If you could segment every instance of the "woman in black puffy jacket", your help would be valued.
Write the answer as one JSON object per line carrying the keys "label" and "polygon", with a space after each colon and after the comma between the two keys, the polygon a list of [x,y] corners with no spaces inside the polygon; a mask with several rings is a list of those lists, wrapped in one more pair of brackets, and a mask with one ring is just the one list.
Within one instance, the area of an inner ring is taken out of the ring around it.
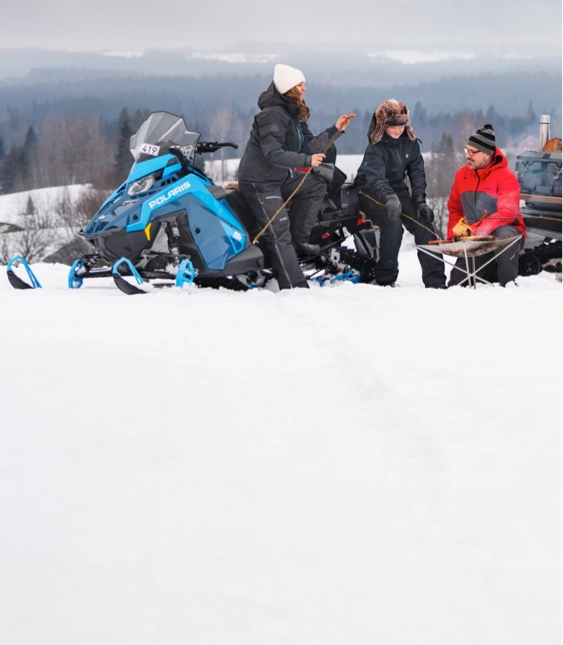
{"label": "woman in black puffy jacket", "polygon": [[[403,234],[403,227],[413,234],[416,244],[425,244],[436,238],[432,224],[434,217],[433,212],[426,202],[426,180],[423,159],[419,143],[411,126],[407,107],[404,103],[391,99],[381,104],[373,116],[368,133],[369,142],[354,183],[358,187],[361,211],[380,229],[379,254],[375,271],[376,282],[381,285],[395,286],[399,271],[398,257]],[[418,256],[421,265],[423,283],[428,288],[446,288],[443,262],[419,251]],[[405,182],[407,175],[410,181],[411,193]],[[376,200],[380,205],[376,204],[370,197]],[[402,213],[409,217],[401,217]]]}
{"label": "woman in black puffy jacket", "polygon": [[[348,119],[344,116],[318,136],[313,136],[307,125],[310,112],[303,98],[305,91],[304,76],[300,70],[281,64],[275,66],[273,82],[257,101],[261,111],[254,119],[249,139],[238,170],[239,189],[250,207],[258,227],[263,228],[303,179],[303,173],[296,170],[320,165],[325,157],[324,152],[348,126]],[[291,202],[289,210],[283,209],[262,236],[262,247],[273,267],[281,289],[308,286],[297,259],[297,254],[304,256],[314,254],[320,250],[318,246],[309,244],[309,234],[316,220],[326,189],[326,181],[310,172]]]}

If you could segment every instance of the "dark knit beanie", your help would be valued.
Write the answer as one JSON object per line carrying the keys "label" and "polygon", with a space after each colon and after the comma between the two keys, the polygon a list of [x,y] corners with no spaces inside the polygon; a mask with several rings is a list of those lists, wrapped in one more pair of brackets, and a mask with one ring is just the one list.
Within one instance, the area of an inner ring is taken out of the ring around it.
{"label": "dark knit beanie", "polygon": [[480,151],[492,156],[494,156],[496,148],[496,142],[494,130],[492,124],[487,124],[478,130],[474,135],[470,136],[467,143],[471,145]]}

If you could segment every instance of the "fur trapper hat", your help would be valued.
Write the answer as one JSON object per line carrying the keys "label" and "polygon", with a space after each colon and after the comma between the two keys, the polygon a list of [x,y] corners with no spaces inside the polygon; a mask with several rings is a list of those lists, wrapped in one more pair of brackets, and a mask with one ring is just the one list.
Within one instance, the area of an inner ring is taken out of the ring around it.
{"label": "fur trapper hat", "polygon": [[273,80],[276,89],[280,94],[284,94],[300,83],[305,81],[305,77],[301,71],[288,65],[280,64],[275,64]]}
{"label": "fur trapper hat", "polygon": [[393,126],[405,126],[405,132],[409,139],[416,140],[416,136],[410,123],[409,114],[407,106],[403,103],[394,99],[390,99],[383,102],[377,109],[374,115],[375,126],[370,136],[371,142],[375,144],[379,142],[383,136],[386,127]]}

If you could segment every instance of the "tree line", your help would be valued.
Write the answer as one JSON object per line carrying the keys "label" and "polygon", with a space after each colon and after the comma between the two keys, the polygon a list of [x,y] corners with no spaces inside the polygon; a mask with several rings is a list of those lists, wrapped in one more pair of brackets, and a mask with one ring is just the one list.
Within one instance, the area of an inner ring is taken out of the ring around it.
{"label": "tree line", "polygon": [[[260,93],[266,89],[271,79],[263,75],[245,76],[168,77],[158,76],[80,77],[74,74],[71,79],[55,81],[46,76],[43,82],[0,84],[0,132],[6,153],[14,146],[22,147],[30,125],[40,140],[55,128],[53,124],[73,120],[78,113],[91,120],[100,119],[98,130],[115,143],[123,107],[130,113],[163,110],[184,116],[189,129],[202,133],[202,139],[214,138],[222,117],[217,115],[218,111],[228,112],[231,125],[228,138],[241,146],[246,142]],[[440,80],[406,84],[397,73],[397,84],[391,87],[345,87],[323,83],[309,82],[306,98],[312,112],[311,125],[314,131],[324,130],[341,114],[355,112],[359,117],[339,142],[339,151],[345,154],[359,154],[365,150],[367,130],[371,116],[379,103],[391,97],[404,101],[410,109],[415,130],[427,150],[439,143],[443,131],[455,137],[459,122],[474,114],[477,119],[487,119],[496,125],[501,145],[509,145],[537,132],[536,114],[551,114],[555,137],[561,134],[561,76],[545,72],[529,72],[448,77]]]}
{"label": "tree line", "polygon": [[[136,108],[132,110],[122,107],[117,118],[111,120],[82,111],[61,115],[50,113],[37,125],[25,121],[24,114],[13,111],[11,122],[18,136],[4,123],[3,131],[10,134],[0,134],[0,193],[4,194],[42,187],[89,183],[100,189],[114,188],[125,179],[133,161],[129,148],[130,138],[150,112],[148,108]],[[514,147],[526,134],[538,134],[539,118],[531,102],[522,116],[510,116],[500,113],[492,106],[486,111],[460,111],[452,113],[430,114],[419,101],[411,109],[411,121],[424,151],[436,150],[443,142],[443,136],[449,136],[457,150],[462,150],[467,137],[488,121],[494,125],[499,147]],[[239,145],[239,150],[225,149],[222,154],[231,158],[241,155],[248,137],[255,111],[243,113],[235,106],[222,106],[208,112],[198,121],[185,119],[189,129],[202,133],[202,140],[230,141]],[[357,117],[337,144],[339,154],[362,154],[367,144],[367,134],[372,115],[371,111],[356,109]],[[318,110],[312,113],[310,125],[313,132],[319,132],[336,121],[341,111]],[[554,127],[555,135],[558,125],[555,119]],[[13,142],[8,147],[6,140]]]}

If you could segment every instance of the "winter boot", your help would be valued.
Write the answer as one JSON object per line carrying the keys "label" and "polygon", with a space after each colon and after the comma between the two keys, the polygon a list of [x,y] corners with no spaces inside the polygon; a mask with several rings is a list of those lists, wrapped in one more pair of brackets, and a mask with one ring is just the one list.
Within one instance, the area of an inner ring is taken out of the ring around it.
{"label": "winter boot", "polygon": [[293,245],[298,256],[299,257],[306,257],[316,255],[320,252],[320,246],[315,244],[303,243],[295,243],[294,241]]}

